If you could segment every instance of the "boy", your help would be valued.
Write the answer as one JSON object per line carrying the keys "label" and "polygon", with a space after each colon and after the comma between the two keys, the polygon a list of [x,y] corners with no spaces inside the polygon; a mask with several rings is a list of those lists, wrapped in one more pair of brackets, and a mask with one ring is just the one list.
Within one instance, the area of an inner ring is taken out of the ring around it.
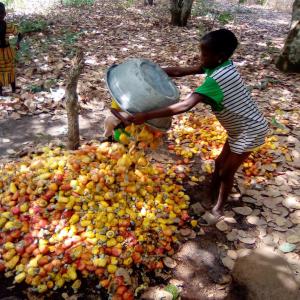
{"label": "boy", "polygon": [[234,175],[238,169],[251,153],[253,149],[257,148],[263,144],[268,130],[267,122],[252,99],[249,92],[230,58],[237,47],[238,43],[237,39],[233,33],[225,28],[207,33],[201,40],[200,44],[201,56],[199,65],[192,67],[170,67],[164,69],[169,76],[176,77],[195,74],[205,73],[206,77],[205,82],[183,101],[161,109],[139,113],[126,117],[127,121],[141,124],[150,119],[166,117],[186,112],[199,103],[202,102],[210,105],[214,114],[227,132],[228,136],[221,153],[215,162],[215,169],[212,178],[212,199],[216,203],[212,210],[213,215],[218,219],[222,216],[224,205],[233,186]]}

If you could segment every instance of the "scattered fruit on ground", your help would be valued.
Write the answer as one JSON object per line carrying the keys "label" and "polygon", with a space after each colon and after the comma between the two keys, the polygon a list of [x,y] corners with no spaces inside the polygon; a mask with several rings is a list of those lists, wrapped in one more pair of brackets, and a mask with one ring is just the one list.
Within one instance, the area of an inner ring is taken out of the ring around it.
{"label": "scattered fruit on ground", "polygon": [[[195,113],[190,113],[179,117],[177,124],[174,125],[168,136],[169,141],[168,150],[182,157],[184,162],[188,164],[195,156],[199,156],[203,162],[202,169],[205,173],[212,173],[215,159],[220,154],[227,137],[226,132],[214,115],[211,115],[204,117]],[[243,163],[242,170],[245,176],[245,180],[249,182],[251,177],[256,176],[267,178],[271,178],[276,171],[277,164],[276,159],[279,155],[285,160],[289,158],[288,153],[288,148],[284,145],[281,146],[276,135],[272,135],[267,137],[264,145],[257,149],[255,149],[248,159]]]}

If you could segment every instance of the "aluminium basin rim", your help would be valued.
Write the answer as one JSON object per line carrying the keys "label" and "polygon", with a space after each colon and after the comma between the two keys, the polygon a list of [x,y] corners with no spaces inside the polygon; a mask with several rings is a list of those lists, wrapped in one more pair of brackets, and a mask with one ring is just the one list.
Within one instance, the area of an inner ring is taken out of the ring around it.
{"label": "aluminium basin rim", "polygon": [[[117,103],[121,108],[123,111],[127,113],[131,116],[134,115],[126,109],[123,109],[118,99],[115,97],[113,92],[110,87],[108,77],[109,79],[109,74],[112,69],[118,66],[118,64],[113,64],[115,65],[110,66],[108,70],[106,72],[105,80],[107,88],[108,88],[110,94]],[[156,130],[158,130],[162,132],[166,132],[171,128],[171,124],[167,127],[169,128],[163,127],[158,127],[148,122],[150,121],[146,121],[145,123],[152,128]]]}

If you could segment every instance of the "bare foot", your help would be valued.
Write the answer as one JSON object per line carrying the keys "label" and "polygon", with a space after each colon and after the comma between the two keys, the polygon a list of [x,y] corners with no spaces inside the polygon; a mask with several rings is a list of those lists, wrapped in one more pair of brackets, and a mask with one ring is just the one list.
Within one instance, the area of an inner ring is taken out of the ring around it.
{"label": "bare foot", "polygon": [[[199,225],[202,226],[209,226],[214,225],[223,219],[224,217],[220,215],[219,216],[215,216],[215,215],[209,212],[205,212],[205,214],[201,216]],[[206,222],[201,222],[201,218],[204,221]]]}
{"label": "bare foot", "polygon": [[212,210],[212,214],[217,218],[218,218],[222,217],[224,213],[223,209],[219,208],[215,206],[214,206]]}

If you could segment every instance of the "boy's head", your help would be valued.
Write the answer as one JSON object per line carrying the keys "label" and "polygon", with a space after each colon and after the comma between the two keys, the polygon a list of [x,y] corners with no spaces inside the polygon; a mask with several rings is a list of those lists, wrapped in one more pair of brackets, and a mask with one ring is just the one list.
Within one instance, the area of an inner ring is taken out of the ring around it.
{"label": "boy's head", "polygon": [[209,33],[202,37],[200,44],[201,54],[201,60],[203,67],[210,68],[214,68],[216,67],[231,57],[238,45],[238,41],[234,33],[227,29],[220,29],[218,30],[209,32]]}
{"label": "boy's head", "polygon": [[1,1],[0,4],[0,20],[3,20],[5,18],[6,14],[5,6]]}

